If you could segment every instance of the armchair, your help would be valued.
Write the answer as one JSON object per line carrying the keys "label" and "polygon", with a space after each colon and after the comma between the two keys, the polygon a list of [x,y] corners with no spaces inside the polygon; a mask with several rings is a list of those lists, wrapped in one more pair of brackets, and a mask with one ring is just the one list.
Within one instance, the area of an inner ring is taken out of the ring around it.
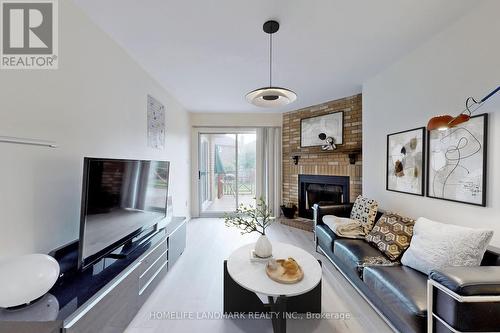
{"label": "armchair", "polygon": [[429,277],[427,301],[428,305],[428,333],[437,332],[498,332],[500,328],[500,266],[480,266],[476,267],[449,267],[439,270],[432,271]]}

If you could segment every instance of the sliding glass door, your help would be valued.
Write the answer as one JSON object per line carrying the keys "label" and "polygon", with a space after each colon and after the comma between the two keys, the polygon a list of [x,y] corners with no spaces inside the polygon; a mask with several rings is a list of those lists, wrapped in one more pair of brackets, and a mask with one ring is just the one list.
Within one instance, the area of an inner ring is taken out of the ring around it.
{"label": "sliding glass door", "polygon": [[200,216],[221,216],[225,213],[234,212],[240,204],[255,204],[256,166],[256,131],[243,131],[208,133],[199,133],[199,200]]}

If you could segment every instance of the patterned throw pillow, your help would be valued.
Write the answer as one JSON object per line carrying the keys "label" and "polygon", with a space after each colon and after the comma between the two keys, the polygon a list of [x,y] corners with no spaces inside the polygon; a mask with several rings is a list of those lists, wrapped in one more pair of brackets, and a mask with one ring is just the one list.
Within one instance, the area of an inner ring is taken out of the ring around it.
{"label": "patterned throw pillow", "polygon": [[385,213],[377,222],[370,233],[366,236],[366,240],[378,247],[378,249],[386,255],[389,259],[394,261],[400,258],[404,251],[409,247],[411,238],[412,238],[415,220],[392,213]]}
{"label": "patterned throw pillow", "polygon": [[378,204],[375,200],[366,198],[360,195],[356,199],[351,212],[350,218],[356,220],[362,224],[366,235],[372,228],[375,221],[376,216],[378,208]]}

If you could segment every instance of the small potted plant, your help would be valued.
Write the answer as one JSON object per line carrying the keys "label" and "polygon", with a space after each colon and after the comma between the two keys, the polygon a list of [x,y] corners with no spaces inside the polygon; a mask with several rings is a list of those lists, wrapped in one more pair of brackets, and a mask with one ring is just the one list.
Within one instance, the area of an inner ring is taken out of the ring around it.
{"label": "small potted plant", "polygon": [[295,212],[297,211],[297,207],[296,205],[289,202],[282,205],[280,206],[284,216],[289,219],[293,219],[295,216]]}
{"label": "small potted plant", "polygon": [[265,233],[266,229],[276,218],[272,217],[272,213],[262,198],[259,198],[255,208],[251,205],[246,206],[241,204],[233,214],[225,214],[225,222],[226,226],[240,228],[241,234],[245,234],[253,232],[257,232],[261,234],[255,245],[254,254],[261,258],[269,258],[272,254],[272,246]]}

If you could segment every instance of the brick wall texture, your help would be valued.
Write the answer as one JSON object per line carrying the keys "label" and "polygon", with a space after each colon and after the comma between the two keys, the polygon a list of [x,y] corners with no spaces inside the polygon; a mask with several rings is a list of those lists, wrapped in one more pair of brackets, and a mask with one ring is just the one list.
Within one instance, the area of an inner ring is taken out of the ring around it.
{"label": "brick wall texture", "polygon": [[[350,176],[350,201],[353,202],[357,196],[362,193],[362,162],[361,158],[362,132],[362,94],[340,99],[294,111],[283,113],[283,158],[282,162],[283,172],[283,203],[290,203],[298,205],[298,174]],[[344,126],[343,145],[337,145],[337,150],[328,152],[322,151],[320,147],[314,147],[300,148],[300,125],[301,119],[333,113],[338,111],[344,111]],[[348,154],[356,152],[356,161],[354,165],[350,164]],[[300,156],[298,165],[294,165],[293,158],[296,155]]]}

